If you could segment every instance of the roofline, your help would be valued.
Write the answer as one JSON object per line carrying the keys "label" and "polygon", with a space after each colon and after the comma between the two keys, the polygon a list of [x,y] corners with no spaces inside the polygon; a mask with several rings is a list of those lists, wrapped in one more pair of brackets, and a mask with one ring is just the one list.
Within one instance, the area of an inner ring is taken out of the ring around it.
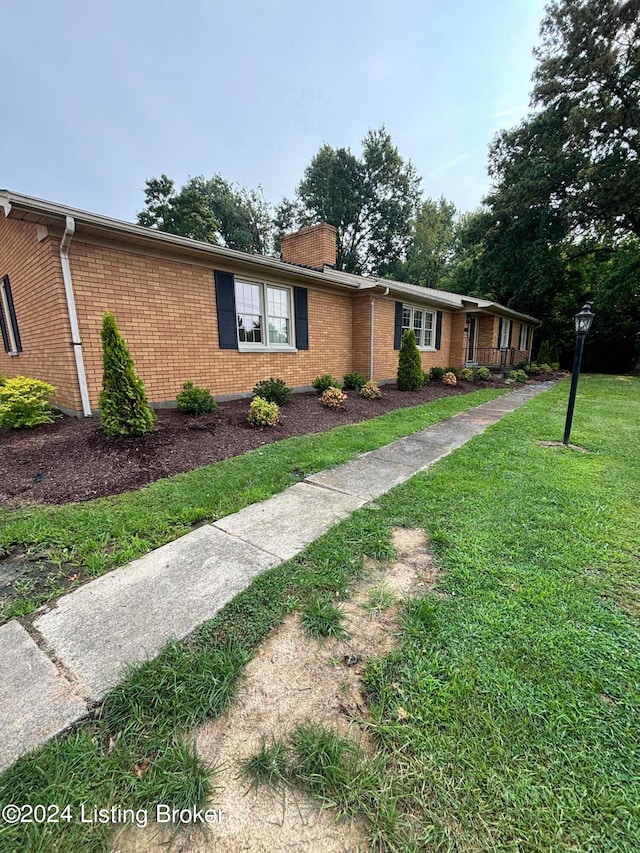
{"label": "roofline", "polygon": [[176,249],[243,265],[254,266],[295,276],[307,280],[347,288],[352,291],[380,288],[382,291],[416,298],[452,311],[465,311],[465,305],[475,305],[478,310],[488,309],[504,316],[539,324],[538,319],[516,311],[498,303],[385,278],[362,276],[344,272],[325,265],[321,271],[258,254],[252,254],[205,242],[175,235],[148,227],[93,213],[46,200],[28,196],[5,189],[0,189],[0,204],[8,218],[23,218],[11,216],[12,211],[27,213],[27,220],[37,224],[51,224],[40,220],[52,219],[63,228],[67,217],[72,217],[78,225],[105,231],[108,235],[132,238],[136,242],[169,250]]}

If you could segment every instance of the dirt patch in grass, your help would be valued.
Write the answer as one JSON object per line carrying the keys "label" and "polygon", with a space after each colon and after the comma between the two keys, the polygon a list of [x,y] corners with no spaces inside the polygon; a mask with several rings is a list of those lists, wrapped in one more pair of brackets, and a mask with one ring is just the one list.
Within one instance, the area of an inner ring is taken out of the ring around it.
{"label": "dirt patch in grass", "polygon": [[[361,677],[370,658],[385,655],[394,647],[401,602],[410,595],[421,594],[438,579],[423,531],[395,529],[392,536],[398,559],[390,566],[368,561],[366,579],[358,588],[353,598],[342,606],[349,640],[317,642],[302,631],[299,613],[291,613],[261,645],[245,670],[243,683],[235,700],[223,715],[194,732],[198,754],[211,765],[220,768],[213,782],[220,787],[208,805],[211,809],[222,809],[220,822],[190,836],[181,835],[174,848],[184,853],[216,853],[237,850],[264,853],[295,850],[323,853],[368,850],[367,827],[360,821],[338,821],[332,809],[322,809],[304,793],[281,786],[276,790],[254,787],[241,774],[242,764],[274,739],[285,738],[300,723],[319,723],[343,736],[348,733],[368,749],[366,725],[370,715],[361,691]],[[156,825],[141,829],[127,828],[116,840],[113,850],[119,853],[159,853],[166,848],[170,835]],[[381,601],[380,589],[385,591],[385,607],[377,608],[371,605]]]}
{"label": "dirt patch in grass", "polygon": [[315,393],[296,394],[281,408],[281,423],[274,428],[254,429],[247,424],[248,399],[221,403],[213,413],[194,419],[175,410],[159,411],[155,431],[143,439],[110,439],[103,434],[97,418],[79,419],[61,416],[55,423],[28,430],[0,430],[0,501],[16,505],[28,503],[65,504],[131,491],[153,481],[229,458],[269,443],[290,437],[324,432],[334,427],[361,422],[399,408],[412,406],[450,396],[468,393],[484,387],[504,387],[503,381],[495,380],[489,383],[461,383],[454,388],[434,382],[415,392],[399,392],[394,385],[383,386],[381,400],[368,401],[349,391],[345,410],[334,411],[321,406]]}

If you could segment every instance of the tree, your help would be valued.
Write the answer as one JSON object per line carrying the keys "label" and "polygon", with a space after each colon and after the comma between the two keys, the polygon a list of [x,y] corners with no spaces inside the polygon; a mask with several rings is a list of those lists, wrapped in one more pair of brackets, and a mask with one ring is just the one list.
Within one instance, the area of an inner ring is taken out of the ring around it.
{"label": "tree", "polygon": [[407,252],[407,259],[399,271],[400,280],[432,288],[447,289],[454,249],[456,213],[455,205],[442,197],[438,201],[428,198],[422,202],[414,221],[412,239]]}
{"label": "tree", "polygon": [[362,143],[362,155],[359,159],[347,149],[323,145],[308,166],[296,191],[295,201],[284,199],[277,212],[276,220],[281,231],[322,222],[335,226],[337,231],[337,269],[355,273],[371,273],[382,276],[394,274],[405,259],[411,236],[411,224],[420,196],[420,179],[410,161],[405,162],[394,145],[388,132],[383,128],[368,131]]}
{"label": "tree", "polygon": [[163,174],[159,179],[153,178],[146,181],[145,200],[145,209],[138,214],[139,224],[187,237],[224,245],[241,251],[268,254],[273,250],[273,226],[271,210],[261,193],[241,187],[237,189],[218,174],[209,179],[200,176],[189,179],[179,192],[175,191],[173,181]]}
{"label": "tree", "polygon": [[420,354],[417,346],[415,332],[411,329],[406,329],[403,334],[399,357],[397,377],[397,384],[398,390],[405,391],[409,391],[418,390],[424,383],[424,374],[422,368]]}
{"label": "tree", "polygon": [[137,374],[133,360],[127,346],[118,329],[115,316],[105,311],[101,335],[103,354],[103,387],[99,400],[102,430],[110,437],[142,436],[152,431],[155,421],[155,415],[147,399],[143,382]]}

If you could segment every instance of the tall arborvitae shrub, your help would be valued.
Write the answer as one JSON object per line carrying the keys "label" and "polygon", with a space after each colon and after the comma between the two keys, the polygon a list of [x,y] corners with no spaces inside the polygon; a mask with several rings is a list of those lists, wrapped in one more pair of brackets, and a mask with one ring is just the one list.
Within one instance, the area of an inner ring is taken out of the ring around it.
{"label": "tall arborvitae shrub", "polygon": [[397,378],[397,386],[399,390],[406,391],[417,390],[422,387],[424,376],[421,363],[420,353],[417,347],[415,334],[413,330],[409,329],[404,331],[399,356],[399,360]]}
{"label": "tall arborvitae shrub", "polygon": [[153,430],[155,415],[147,399],[144,384],[136,372],[135,365],[127,346],[118,329],[114,315],[107,312],[104,316],[101,336],[103,352],[103,388],[99,400],[102,430],[110,437],[142,436]]}

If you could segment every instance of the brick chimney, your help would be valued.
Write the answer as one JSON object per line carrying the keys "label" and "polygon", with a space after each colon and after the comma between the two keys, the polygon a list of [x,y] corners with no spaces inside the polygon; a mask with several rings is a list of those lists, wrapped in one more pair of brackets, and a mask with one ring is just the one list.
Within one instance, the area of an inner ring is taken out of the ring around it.
{"label": "brick chimney", "polygon": [[336,266],[336,227],[325,223],[315,225],[304,228],[294,233],[285,235],[281,239],[281,259],[286,262],[318,269],[322,269],[324,265]]}

